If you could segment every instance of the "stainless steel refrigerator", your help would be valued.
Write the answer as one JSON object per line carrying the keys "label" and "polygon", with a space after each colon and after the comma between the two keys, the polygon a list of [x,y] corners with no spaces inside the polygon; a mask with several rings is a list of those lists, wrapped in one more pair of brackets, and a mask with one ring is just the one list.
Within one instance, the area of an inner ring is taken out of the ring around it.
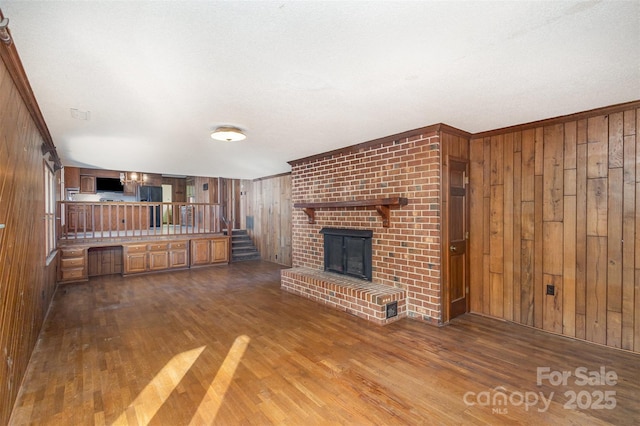
{"label": "stainless steel refrigerator", "polygon": [[[162,203],[162,186],[138,186],[137,193],[137,200],[143,202],[155,202]],[[150,213],[149,211],[150,218],[149,222],[151,227],[160,227],[162,223],[161,204],[157,204],[159,205],[149,207]]]}

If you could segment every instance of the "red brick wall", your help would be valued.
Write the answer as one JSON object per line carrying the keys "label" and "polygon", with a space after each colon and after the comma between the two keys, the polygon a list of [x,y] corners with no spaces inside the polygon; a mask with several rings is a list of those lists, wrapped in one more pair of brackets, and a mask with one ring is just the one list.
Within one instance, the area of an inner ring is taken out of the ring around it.
{"label": "red brick wall", "polygon": [[408,316],[436,323],[441,321],[440,220],[440,138],[436,132],[366,146],[353,152],[335,153],[326,157],[299,161],[292,164],[292,202],[327,202],[397,197],[408,197],[408,205],[392,209],[390,227],[384,229],[381,218],[374,208],[357,208],[317,209],[315,215],[316,223],[311,225],[302,209],[294,209],[292,215],[292,238],[293,266],[323,270],[323,239],[319,231],[324,227],[329,227],[373,230],[373,282],[406,289]]}

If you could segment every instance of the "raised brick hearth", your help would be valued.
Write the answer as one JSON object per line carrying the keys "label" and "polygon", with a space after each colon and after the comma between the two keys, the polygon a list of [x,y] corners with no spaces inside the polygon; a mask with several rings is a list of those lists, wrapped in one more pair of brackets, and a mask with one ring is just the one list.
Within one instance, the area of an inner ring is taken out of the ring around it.
{"label": "raised brick hearth", "polygon": [[[296,294],[344,311],[376,323],[382,325],[398,320],[406,315],[406,307],[405,290],[333,273],[302,267],[298,267],[281,271],[281,289]],[[387,304],[397,301],[397,315],[387,319]]]}

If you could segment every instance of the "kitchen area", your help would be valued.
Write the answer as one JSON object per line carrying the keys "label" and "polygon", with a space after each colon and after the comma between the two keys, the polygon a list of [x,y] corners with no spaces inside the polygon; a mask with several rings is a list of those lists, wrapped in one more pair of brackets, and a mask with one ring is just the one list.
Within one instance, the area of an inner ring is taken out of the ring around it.
{"label": "kitchen area", "polygon": [[[68,212],[62,212],[63,224],[70,232],[81,232],[131,230],[138,230],[159,227],[164,223],[171,224],[174,216],[169,210],[160,211],[161,206],[129,206],[125,203],[141,202],[146,203],[179,202],[185,203],[188,198],[193,202],[193,196],[187,197],[187,177],[168,177],[157,174],[64,167],[64,193],[65,201],[80,202],[79,204],[66,204]],[[188,187],[193,193],[193,184]]]}
{"label": "kitchen area", "polygon": [[[230,229],[225,226],[223,206],[219,201],[218,178],[197,178],[144,173],[64,167],[64,199],[59,202],[60,215],[59,246],[61,250],[59,274],[59,282],[85,281],[92,276],[115,274],[123,275],[154,272],[211,265],[229,262],[230,243],[229,239]],[[196,181],[202,189],[199,195],[195,189]]]}

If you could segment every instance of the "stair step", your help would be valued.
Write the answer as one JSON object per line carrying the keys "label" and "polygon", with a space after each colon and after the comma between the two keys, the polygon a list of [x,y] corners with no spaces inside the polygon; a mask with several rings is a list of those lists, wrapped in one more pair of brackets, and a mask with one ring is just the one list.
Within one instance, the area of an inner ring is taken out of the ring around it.
{"label": "stair step", "polygon": [[[234,229],[232,232],[231,242],[232,246],[232,261],[256,260],[261,259],[260,253],[254,245],[246,230]],[[227,234],[226,229],[223,233]]]}
{"label": "stair step", "polygon": [[232,241],[232,246],[236,247],[237,246],[253,246],[253,242],[252,241],[248,241],[242,240],[244,241]]}
{"label": "stair step", "polygon": [[257,252],[258,250],[255,246],[251,245],[252,246],[233,247],[232,248],[233,253],[243,253],[249,251],[253,251]]}

